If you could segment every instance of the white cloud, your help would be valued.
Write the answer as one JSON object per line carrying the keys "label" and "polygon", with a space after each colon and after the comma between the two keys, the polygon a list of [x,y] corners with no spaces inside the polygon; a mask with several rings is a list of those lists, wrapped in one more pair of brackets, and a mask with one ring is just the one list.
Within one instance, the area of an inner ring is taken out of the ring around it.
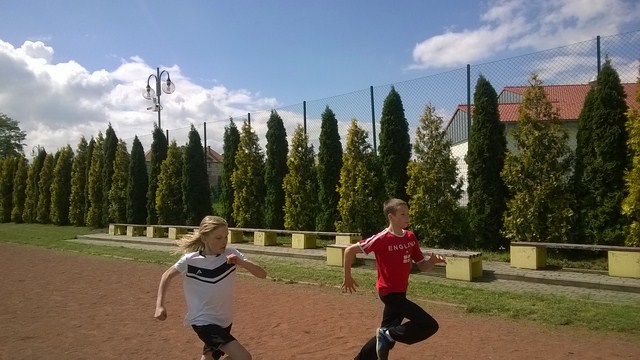
{"label": "white cloud", "polygon": [[[19,122],[19,127],[27,133],[25,152],[28,157],[33,147],[42,146],[49,152],[53,153],[68,144],[75,150],[82,135],[88,140],[100,132],[104,134],[110,122],[119,138],[124,139],[131,147],[134,136],[138,135],[145,149],[149,149],[153,127],[158,114],[145,109],[153,104],[141,97],[149,74],[155,74],[156,70],[145,63],[143,59],[136,56],[123,60],[115,70],[101,70],[90,72],[77,62],[53,63],[54,49],[41,41],[27,41],[18,48],[0,39],[0,78],[4,82],[0,92],[0,111]],[[220,85],[209,88],[204,88],[182,75],[180,68],[174,65],[166,68],[177,88],[173,94],[161,94],[162,111],[161,116],[163,129],[180,129],[185,133],[183,143],[187,140],[186,135],[192,123],[201,131],[203,121],[217,124],[208,128],[208,145],[222,144],[223,127],[227,125],[229,117],[267,108],[275,108],[278,104],[275,98],[260,97],[244,89],[232,90]],[[155,80],[151,77],[151,84],[155,89]]]}
{"label": "white cloud", "polygon": [[479,15],[480,25],[473,29],[465,29],[457,32],[449,31],[429,38],[419,43],[414,47],[413,56],[414,63],[408,67],[412,69],[420,69],[463,66],[467,64],[488,59],[501,51],[526,49],[536,51],[587,40],[598,35],[612,35],[620,32],[623,25],[636,23],[640,17],[640,2],[628,0],[545,0],[537,1],[515,0],[495,0],[489,2],[486,11]]}

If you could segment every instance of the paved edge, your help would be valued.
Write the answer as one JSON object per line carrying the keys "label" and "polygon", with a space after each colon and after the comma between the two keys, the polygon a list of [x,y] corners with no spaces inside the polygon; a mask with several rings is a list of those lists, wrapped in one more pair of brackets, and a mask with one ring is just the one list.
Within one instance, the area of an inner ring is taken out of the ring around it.
{"label": "paved edge", "polygon": [[[537,270],[515,269],[504,263],[483,261],[483,277],[476,281],[483,282],[490,282],[496,280],[505,280],[538,283],[553,285],[577,287],[624,292],[640,293],[640,279],[614,278],[604,274],[565,270]],[[164,251],[170,251],[176,249],[175,240],[164,238],[130,237],[121,235],[115,236],[104,234],[79,235],[75,242],[109,246],[119,246],[149,250]],[[325,248],[311,249],[294,249],[282,246],[258,246],[248,243],[234,243],[230,245],[246,253],[279,257],[289,257],[314,260],[326,260]],[[432,270],[420,275],[441,277],[445,275],[444,266],[438,266]],[[357,256],[367,266],[375,266],[375,258],[371,256]]]}

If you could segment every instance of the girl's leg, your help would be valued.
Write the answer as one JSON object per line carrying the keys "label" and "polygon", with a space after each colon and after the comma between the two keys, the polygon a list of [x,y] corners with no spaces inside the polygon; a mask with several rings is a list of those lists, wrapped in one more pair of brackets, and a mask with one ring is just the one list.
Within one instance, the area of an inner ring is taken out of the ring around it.
{"label": "girl's leg", "polygon": [[235,340],[221,346],[220,349],[226,353],[228,357],[234,360],[250,360],[252,359],[251,355],[245,347],[236,340]]}

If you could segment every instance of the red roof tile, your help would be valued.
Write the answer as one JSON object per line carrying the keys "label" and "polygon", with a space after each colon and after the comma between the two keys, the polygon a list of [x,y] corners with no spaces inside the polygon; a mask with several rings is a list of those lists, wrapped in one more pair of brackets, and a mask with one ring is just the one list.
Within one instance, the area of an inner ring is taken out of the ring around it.
{"label": "red roof tile", "polygon": [[[543,86],[548,98],[552,103],[554,107],[557,111],[561,120],[577,120],[582,109],[585,98],[592,85],[586,84],[578,84],[576,85],[553,85]],[[512,122],[517,121],[518,113],[519,103],[498,103],[501,122]],[[640,110],[640,105],[635,100],[638,89],[638,83],[626,83],[622,84],[625,91],[627,107]],[[503,89],[499,97],[506,92],[511,92],[522,96],[527,88],[526,86],[510,86]],[[457,111],[467,111],[467,104],[459,104]],[[472,114],[474,106],[471,105]]]}

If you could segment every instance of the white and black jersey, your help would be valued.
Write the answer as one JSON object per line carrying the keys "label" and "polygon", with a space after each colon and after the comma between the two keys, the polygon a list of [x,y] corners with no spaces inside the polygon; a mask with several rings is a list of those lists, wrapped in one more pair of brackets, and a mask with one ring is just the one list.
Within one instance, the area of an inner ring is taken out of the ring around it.
{"label": "white and black jersey", "polygon": [[184,275],[183,281],[185,298],[187,306],[187,313],[185,317],[185,323],[189,325],[202,325],[215,324],[222,327],[231,326],[233,314],[232,299],[234,291],[236,271],[236,265],[226,263],[227,255],[234,254],[243,260],[247,258],[235,248],[226,248],[223,254],[217,255],[204,255],[200,252],[194,252],[183,255],[174,265],[176,269]]}

